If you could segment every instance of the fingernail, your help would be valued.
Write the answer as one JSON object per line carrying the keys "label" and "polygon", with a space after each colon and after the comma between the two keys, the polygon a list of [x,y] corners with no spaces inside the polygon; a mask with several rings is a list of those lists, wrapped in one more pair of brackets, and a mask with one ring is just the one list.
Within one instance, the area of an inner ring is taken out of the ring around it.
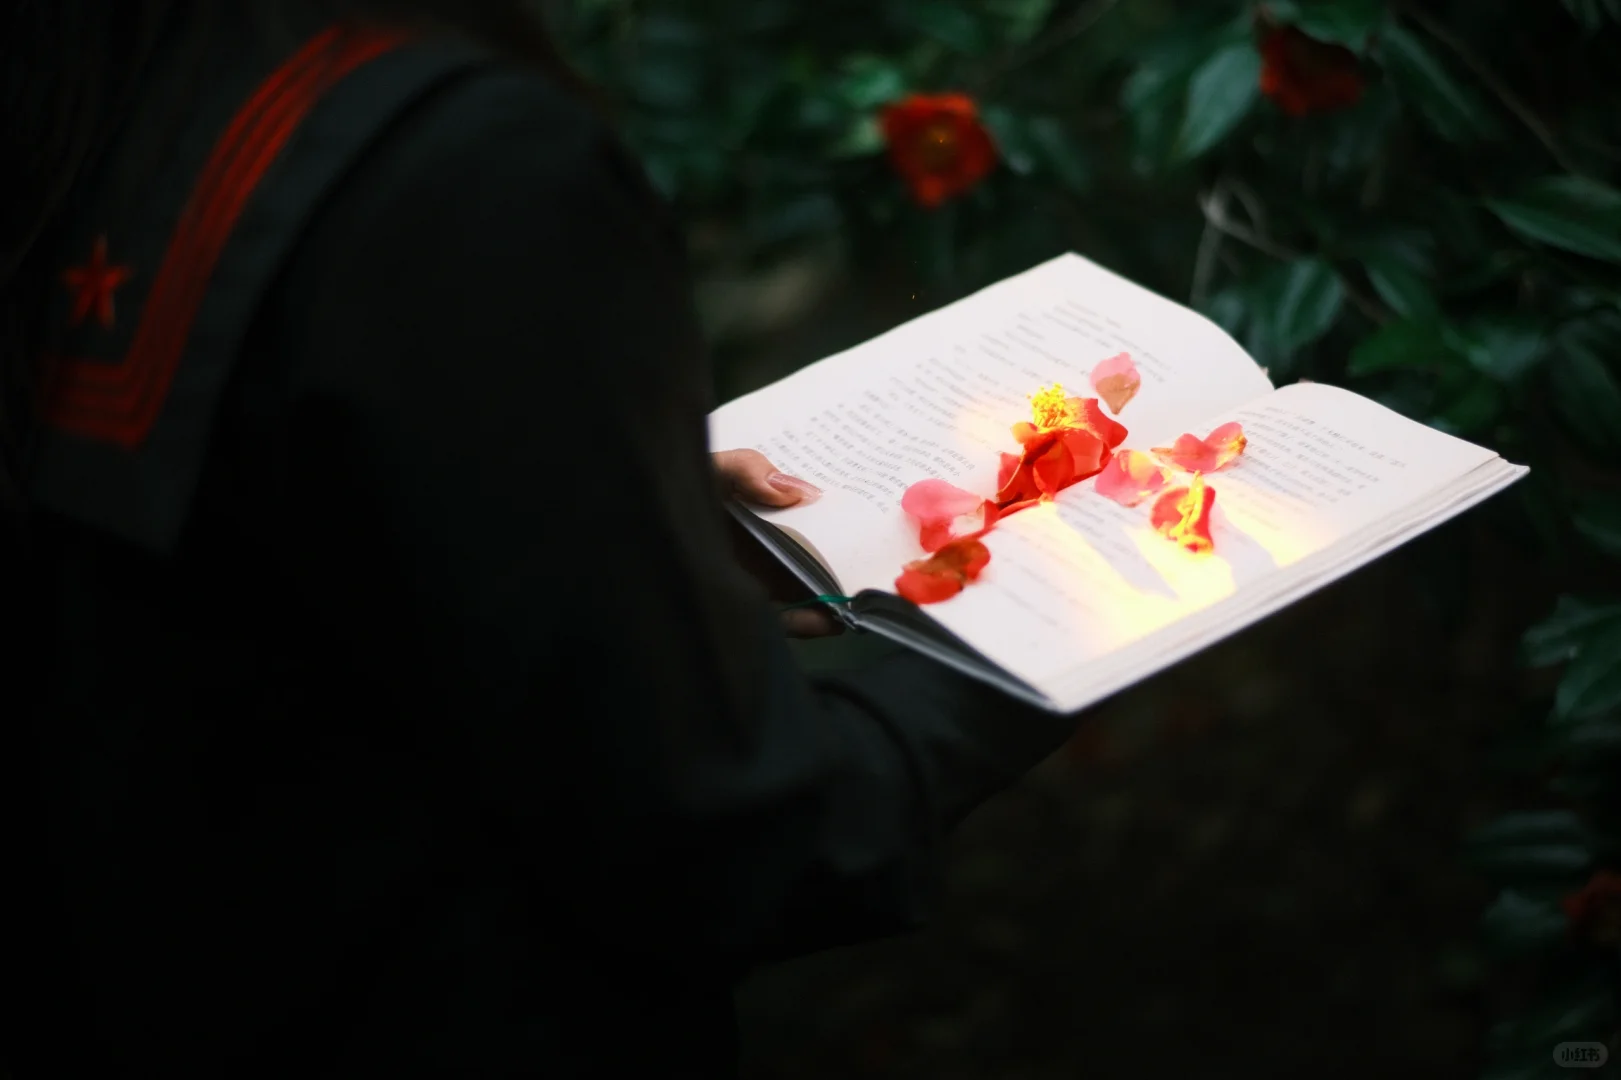
{"label": "fingernail", "polygon": [[822,490],[799,478],[780,473],[772,473],[767,478],[767,482],[774,488],[782,492],[801,495],[801,503],[807,503],[813,501],[822,495]]}

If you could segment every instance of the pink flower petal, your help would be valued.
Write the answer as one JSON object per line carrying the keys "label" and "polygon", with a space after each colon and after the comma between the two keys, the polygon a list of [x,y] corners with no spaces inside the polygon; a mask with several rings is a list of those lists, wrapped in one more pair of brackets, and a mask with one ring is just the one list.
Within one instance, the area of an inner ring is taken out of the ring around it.
{"label": "pink flower petal", "polygon": [[1129,353],[1123,352],[1098,364],[1091,373],[1090,380],[1095,391],[1107,404],[1110,410],[1118,415],[1124,407],[1137,393],[1141,384],[1140,376]]}
{"label": "pink flower petal", "polygon": [[902,509],[920,521],[920,543],[926,552],[935,552],[954,540],[983,533],[995,520],[994,509],[984,498],[937,479],[927,479],[910,486],[902,497]]}
{"label": "pink flower petal", "polygon": [[983,497],[956,487],[945,481],[931,478],[920,481],[910,486],[903,495],[900,505],[904,511],[924,522],[947,520],[971,513],[984,501]]}
{"label": "pink flower petal", "polygon": [[1129,449],[1118,452],[1097,476],[1095,486],[1098,493],[1124,506],[1133,507],[1162,490],[1172,477],[1170,471],[1159,465],[1146,453]]}
{"label": "pink flower petal", "polygon": [[1091,432],[1102,440],[1110,450],[1119,446],[1127,437],[1128,429],[1108,416],[1095,398],[1072,398],[1065,401],[1072,415],[1074,424]]}
{"label": "pink flower petal", "polygon": [[1190,434],[1180,435],[1172,447],[1157,447],[1151,452],[1163,462],[1181,470],[1192,472],[1213,472],[1228,467],[1244,450],[1248,442],[1239,423],[1229,422],[1218,427],[1205,439],[1201,440]]}

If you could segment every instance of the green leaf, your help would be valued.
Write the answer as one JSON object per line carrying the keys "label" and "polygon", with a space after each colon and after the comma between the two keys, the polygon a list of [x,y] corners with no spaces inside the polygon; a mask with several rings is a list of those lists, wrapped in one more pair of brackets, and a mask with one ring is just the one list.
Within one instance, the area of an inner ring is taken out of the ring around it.
{"label": "green leaf", "polygon": [[1621,22],[1621,0],[1564,0],[1564,5],[1587,33],[1594,33],[1602,29],[1610,22]]}
{"label": "green leaf", "polygon": [[874,56],[857,56],[847,61],[846,69],[836,83],[838,96],[851,108],[857,110],[871,110],[904,96],[908,89],[908,81],[904,71],[890,60]]}
{"label": "green leaf", "polygon": [[1193,73],[1188,86],[1186,109],[1177,149],[1180,157],[1191,159],[1205,153],[1224,138],[1249,114],[1259,97],[1260,57],[1253,43],[1238,40],[1218,50]]}
{"label": "green leaf", "polygon": [[1242,291],[1236,287],[1229,287],[1211,296],[1198,309],[1235,339],[1239,336],[1249,313],[1249,303]]}
{"label": "green leaf", "polygon": [[1611,624],[1582,642],[1576,655],[1562,677],[1555,696],[1555,712],[1562,719],[1581,719],[1596,716],[1621,707],[1621,624]]}
{"label": "green leaf", "polygon": [[989,43],[983,27],[968,7],[946,0],[909,0],[894,10],[898,22],[905,29],[917,32],[943,44],[958,52],[971,55],[983,52]]}
{"label": "green leaf", "polygon": [[1393,82],[1437,134],[1451,142],[1466,143],[1497,135],[1498,127],[1481,95],[1469,84],[1457,80],[1448,69],[1417,36],[1399,26],[1392,26],[1382,34],[1383,59]]}
{"label": "green leaf", "polygon": [[881,125],[876,115],[869,113],[857,116],[851,123],[848,129],[831,144],[828,151],[830,158],[845,159],[872,155],[881,152],[885,146]]}
{"label": "green leaf", "polygon": [[1447,328],[1446,339],[1454,350],[1465,357],[1476,370],[1503,383],[1511,383],[1521,378],[1544,357],[1547,340],[1543,325],[1540,321],[1523,316],[1507,315],[1491,315],[1471,319],[1461,325]]}
{"label": "green leaf", "polygon": [[1621,602],[1595,600],[1566,595],[1558,597],[1554,611],[1547,618],[1531,627],[1521,639],[1522,661],[1527,667],[1540,668],[1566,662],[1578,655],[1584,636],[1610,623],[1621,625]]}
{"label": "green leaf", "polygon": [[1274,318],[1273,334],[1280,348],[1290,350],[1305,346],[1321,337],[1330,329],[1338,315],[1344,298],[1343,284],[1330,265],[1320,258],[1302,258],[1289,263]]}
{"label": "green leaf", "polygon": [[1569,810],[1528,811],[1506,814],[1475,830],[1467,842],[1476,847],[1504,845],[1508,846],[1550,843],[1562,843],[1585,847],[1589,842],[1589,831],[1581,818]]}
{"label": "green leaf", "polygon": [[1028,127],[1030,143],[1040,163],[1057,178],[1066,189],[1073,193],[1084,193],[1091,187],[1091,169],[1078,143],[1055,118],[1038,117],[1031,120]]}
{"label": "green leaf", "polygon": [[1433,319],[1438,313],[1438,304],[1425,279],[1409,262],[1393,252],[1371,252],[1363,258],[1363,264],[1376,294],[1398,314],[1409,319]]}
{"label": "green leaf", "polygon": [[1385,0],[1314,0],[1300,3],[1292,2],[1280,3],[1275,0],[1267,6],[1274,21],[1294,26],[1316,39],[1358,49],[1366,45],[1371,35],[1386,22]]}
{"label": "green leaf", "polygon": [[1498,847],[1479,850],[1469,860],[1477,869],[1495,879],[1533,882],[1576,882],[1591,868],[1593,860],[1590,851],[1583,845],[1548,843]]}
{"label": "green leaf", "polygon": [[1510,889],[1501,892],[1484,913],[1481,922],[1481,934],[1494,949],[1509,955],[1527,953],[1559,945],[1568,939],[1568,920],[1562,910],[1550,902],[1532,899],[1517,891]]}
{"label": "green leaf", "polygon": [[1463,437],[1475,436],[1488,430],[1500,420],[1508,403],[1502,386],[1485,379],[1475,378],[1461,391],[1448,398],[1435,417],[1436,426],[1449,433]]}
{"label": "green leaf", "polygon": [[1577,532],[1604,553],[1621,558],[1621,495],[1612,495],[1607,497],[1591,500],[1576,510],[1574,524]]}
{"label": "green leaf", "polygon": [[1605,314],[1567,325],[1559,334],[1549,368],[1553,404],[1565,426],[1592,450],[1604,457],[1621,452],[1621,384],[1608,359],[1621,353],[1621,320]]}
{"label": "green leaf", "polygon": [[1597,181],[1575,176],[1555,176],[1540,179],[1526,186],[1513,198],[1485,199],[1485,205],[1511,229],[1522,237],[1585,256],[1621,263],[1621,192]]}
{"label": "green leaf", "polygon": [[1428,370],[1446,355],[1448,349],[1439,326],[1431,321],[1399,320],[1387,324],[1362,341],[1353,349],[1347,368],[1347,374],[1358,377],[1394,370]]}

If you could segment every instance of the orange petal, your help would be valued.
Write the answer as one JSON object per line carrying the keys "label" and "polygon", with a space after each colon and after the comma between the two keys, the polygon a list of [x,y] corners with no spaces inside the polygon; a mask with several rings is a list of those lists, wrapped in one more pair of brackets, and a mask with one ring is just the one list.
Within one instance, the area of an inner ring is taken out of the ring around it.
{"label": "orange petal", "polygon": [[1022,445],[1040,433],[1041,429],[1028,421],[1021,421],[1014,424],[1011,429],[1014,439]]}
{"label": "orange petal", "polygon": [[1089,430],[1077,429],[1065,429],[1060,434],[1060,439],[1071,457],[1073,475],[1071,483],[1088,478],[1098,473],[1112,456],[1111,451],[1100,436]]}
{"label": "orange petal", "polygon": [[1129,353],[1123,352],[1098,364],[1090,374],[1090,380],[1094,389],[1111,411],[1118,415],[1124,407],[1138,392],[1141,382],[1140,376]]}
{"label": "orange petal", "polygon": [[1192,553],[1203,554],[1213,551],[1213,543],[1210,533],[1210,512],[1215,500],[1215,491],[1206,484],[1201,475],[1196,473],[1189,487],[1179,487],[1163,492],[1156,501],[1152,509],[1151,522],[1159,533]]}
{"label": "orange petal", "polygon": [[1230,422],[1219,426],[1203,441],[1190,434],[1180,435],[1172,447],[1155,447],[1151,452],[1164,463],[1188,472],[1214,472],[1225,468],[1240,456],[1248,444],[1240,423]]}
{"label": "orange petal", "polygon": [[1170,480],[1171,472],[1156,463],[1149,454],[1130,449],[1117,452],[1108,464],[1098,473],[1095,486],[1098,493],[1124,506],[1134,507],[1150,496],[1160,492]]}

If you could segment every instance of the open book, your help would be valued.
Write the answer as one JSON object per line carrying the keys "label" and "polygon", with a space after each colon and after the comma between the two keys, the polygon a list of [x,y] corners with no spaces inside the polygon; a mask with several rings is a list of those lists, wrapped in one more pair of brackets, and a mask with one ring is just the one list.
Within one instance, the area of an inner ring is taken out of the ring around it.
{"label": "open book", "polygon": [[[711,445],[717,449],[756,447],[781,470],[822,487],[820,501],[783,510],[733,507],[740,521],[817,593],[853,598],[835,608],[850,625],[882,634],[1054,712],[1076,711],[1181,660],[1377,557],[1506,487],[1527,471],[1487,450],[1426,427],[1349,391],[1315,383],[1274,388],[1263,370],[1215,323],[1074,255],[1066,255],[1019,274],[725,405],[710,416]],[[1169,446],[1184,432],[1202,438],[1223,422],[1241,422],[1249,446],[1235,464],[1207,478],[1218,493],[1210,519],[1214,553],[1195,556],[1153,531],[1145,507],[1128,508],[1098,494],[1088,479],[1060,491],[1054,500],[1006,517],[983,540],[992,557],[979,579],[949,600],[919,607],[896,596],[894,582],[907,562],[922,558],[918,524],[899,505],[907,486],[932,476],[986,496],[996,491],[999,453],[1017,450],[1009,426],[1030,416],[1029,396],[1054,381],[1089,397],[1087,376],[1097,362],[1129,351],[1141,375],[1141,388],[1118,419],[1130,430],[1122,450]]]}

